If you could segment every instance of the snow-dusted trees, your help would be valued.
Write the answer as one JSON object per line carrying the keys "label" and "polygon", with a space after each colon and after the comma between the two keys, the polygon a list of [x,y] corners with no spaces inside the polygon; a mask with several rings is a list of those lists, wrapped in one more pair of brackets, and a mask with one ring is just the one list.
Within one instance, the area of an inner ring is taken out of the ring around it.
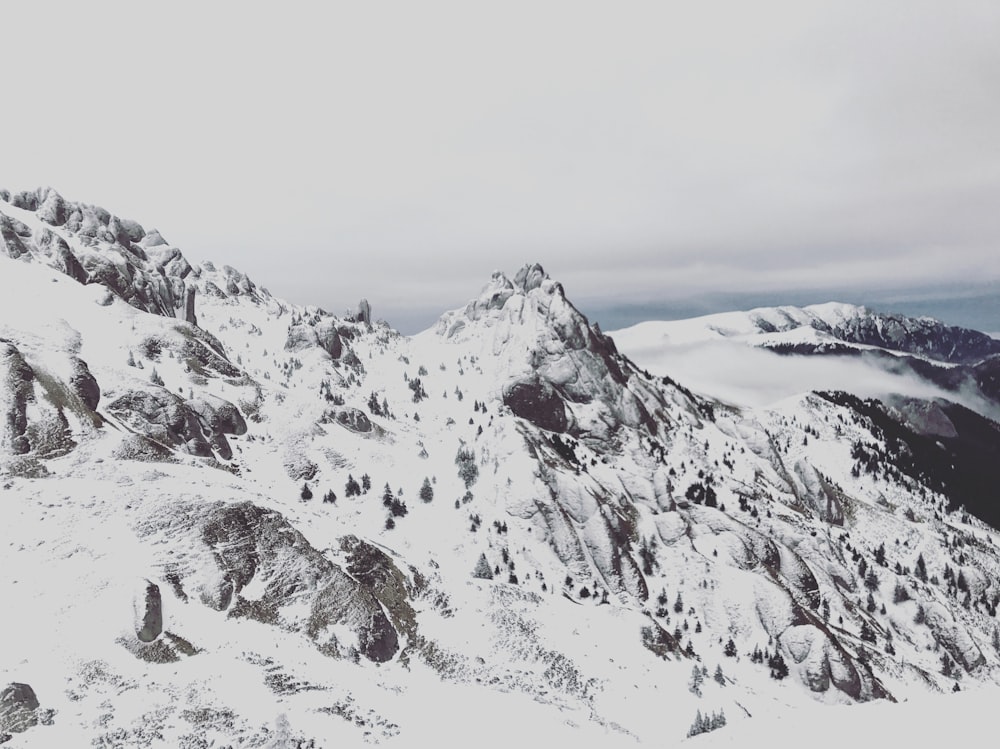
{"label": "snow-dusted trees", "polygon": [[473,577],[482,579],[493,580],[494,574],[486,558],[484,553],[481,554],[473,572]]}
{"label": "snow-dusted trees", "polygon": [[722,709],[717,713],[713,713],[709,715],[703,716],[700,711],[697,711],[695,720],[688,732],[687,736],[692,737],[696,735],[717,729],[726,725],[726,720]]}
{"label": "snow-dusted trees", "polygon": [[692,668],[691,677],[689,683],[689,691],[699,697],[703,696],[702,695],[701,687],[703,683],[703,676],[701,668],[699,665],[695,664]]}
{"label": "snow-dusted trees", "polygon": [[419,493],[420,499],[426,503],[433,500],[434,491],[429,478],[425,477]]}
{"label": "snow-dusted trees", "polygon": [[455,458],[455,462],[458,467],[458,475],[463,481],[467,489],[477,480],[479,474],[478,467],[475,460],[475,452],[472,448],[461,446],[458,451]]}

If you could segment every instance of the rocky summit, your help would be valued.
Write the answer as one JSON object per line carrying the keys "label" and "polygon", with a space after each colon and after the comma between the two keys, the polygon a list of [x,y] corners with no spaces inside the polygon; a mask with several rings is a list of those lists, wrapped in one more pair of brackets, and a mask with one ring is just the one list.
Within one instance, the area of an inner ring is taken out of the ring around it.
{"label": "rocky summit", "polygon": [[[1000,675],[1000,512],[1000,429],[995,418],[999,342],[979,332],[842,305],[759,310],[607,335],[573,305],[562,285],[534,263],[509,276],[497,271],[473,300],[419,335],[405,337],[377,318],[377,298],[342,316],[277,298],[233,267],[191,262],[159,232],[44,189],[0,195],[0,551],[5,644],[0,659],[0,739],[18,746],[287,747],[562,741],[598,746],[672,745],[695,733],[738,730],[747,720],[822,703],[890,702],[995,683]],[[737,338],[786,362],[829,358],[922,382],[934,391],[806,388],[762,406],[739,403],[672,374],[670,354],[650,364],[639,355],[665,336],[678,340]]]}

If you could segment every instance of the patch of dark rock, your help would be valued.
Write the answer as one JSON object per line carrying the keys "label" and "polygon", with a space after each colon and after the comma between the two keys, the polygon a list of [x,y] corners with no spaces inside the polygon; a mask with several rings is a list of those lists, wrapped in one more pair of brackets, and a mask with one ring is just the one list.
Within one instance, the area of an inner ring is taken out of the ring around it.
{"label": "patch of dark rock", "polygon": [[538,379],[515,383],[504,390],[503,402],[516,415],[543,429],[555,432],[565,432],[569,424],[565,406],[560,396],[548,382]]}
{"label": "patch of dark rock", "polygon": [[[372,424],[366,414],[361,410],[354,408],[342,408],[333,412],[333,420],[342,426],[352,431],[359,433],[368,433],[372,431]],[[328,420],[324,417],[324,421]]]}
{"label": "patch of dark rock", "polygon": [[176,663],[183,657],[189,657],[202,652],[186,639],[169,632],[164,632],[162,637],[148,643],[140,641],[136,638],[126,637],[119,638],[117,641],[138,659],[149,663],[158,664]]}
{"label": "patch of dark rock", "polygon": [[72,363],[73,369],[70,379],[70,384],[74,391],[89,409],[96,410],[100,400],[101,393],[99,385],[90,371],[86,362],[73,356]]}
{"label": "patch of dark rock", "polygon": [[145,462],[176,462],[176,458],[170,449],[159,443],[141,434],[129,434],[124,436],[118,446],[114,448],[112,455],[115,459],[140,461]]}
{"label": "patch of dark rock", "polygon": [[31,686],[27,684],[14,682],[7,685],[0,693],[0,734],[7,732],[20,733],[38,724],[39,720],[38,710],[40,706],[36,695]]}
{"label": "patch of dark rock", "polygon": [[149,643],[155,640],[161,634],[163,626],[162,601],[159,587],[154,583],[146,580],[146,587],[143,595],[143,599],[139,604],[141,615],[140,626],[136,633],[137,638],[144,643]]}
{"label": "patch of dark rock", "polygon": [[664,660],[669,660],[672,653],[678,652],[680,648],[674,637],[655,621],[651,619],[649,624],[641,628],[641,639],[643,646]]}

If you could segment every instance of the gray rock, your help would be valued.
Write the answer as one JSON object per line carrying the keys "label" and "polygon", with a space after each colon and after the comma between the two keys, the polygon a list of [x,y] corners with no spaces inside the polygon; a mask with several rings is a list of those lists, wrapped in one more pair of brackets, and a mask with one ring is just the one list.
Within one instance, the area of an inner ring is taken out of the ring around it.
{"label": "gray rock", "polygon": [[185,290],[185,321],[197,327],[197,319],[195,311],[195,304],[196,286],[190,285]]}
{"label": "gray rock", "polygon": [[[351,574],[330,561],[277,512],[247,502],[217,503],[165,508],[163,516],[148,518],[138,530],[144,537],[157,536],[173,549],[175,540],[191,552],[170,557],[171,573],[193,599],[235,618],[250,618],[268,625],[305,633],[324,654],[341,658],[351,656],[351,643],[339,642],[333,633],[339,624],[351,632],[362,656],[379,663],[391,659],[400,648],[397,630],[384,611],[379,596],[383,596],[403,622],[409,607],[407,587],[398,585],[402,575],[389,559],[353,548]],[[253,598],[242,595],[253,581]]]}
{"label": "gray rock", "polygon": [[356,322],[367,323],[371,323],[371,308],[367,299],[362,298],[359,303],[356,318]]}
{"label": "gray rock", "polygon": [[95,412],[100,400],[101,393],[99,385],[90,371],[86,362],[74,356],[72,360],[73,370],[70,379],[70,384],[75,393],[79,396],[86,406]]}
{"label": "gray rock", "polygon": [[136,636],[142,643],[149,643],[157,639],[163,631],[163,624],[162,601],[159,587],[147,579],[144,592],[136,607],[138,616]]}
{"label": "gray rock", "polygon": [[9,217],[4,214],[0,214],[0,239],[7,255],[13,259],[17,259],[22,256],[30,253],[15,226],[20,223]]}
{"label": "gray rock", "polygon": [[211,446],[202,431],[198,414],[187,406],[183,400],[162,388],[145,391],[128,391],[107,406],[108,411],[147,437],[160,443],[200,457],[210,457],[212,452]]}
{"label": "gray rock", "polygon": [[569,424],[564,403],[552,386],[545,380],[534,379],[515,383],[504,390],[503,401],[515,415],[525,419],[543,429],[556,432],[565,432]]}
{"label": "gray rock", "polygon": [[38,714],[39,702],[31,685],[20,683],[9,683],[0,693],[0,732],[9,731],[17,733],[22,732],[38,724]]}
{"label": "gray rock", "polygon": [[15,455],[23,455],[29,452],[31,447],[27,435],[28,424],[27,415],[27,405],[34,397],[33,381],[34,374],[31,368],[25,361],[17,347],[7,341],[0,340],[0,388],[10,393],[8,398],[3,399],[7,404],[6,412],[0,413],[0,450],[5,448]]}

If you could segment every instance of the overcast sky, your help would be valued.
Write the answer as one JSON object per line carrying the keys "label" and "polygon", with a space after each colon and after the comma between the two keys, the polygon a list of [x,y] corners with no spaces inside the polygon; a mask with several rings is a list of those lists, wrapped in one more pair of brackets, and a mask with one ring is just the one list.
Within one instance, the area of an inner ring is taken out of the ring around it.
{"label": "overcast sky", "polygon": [[1000,4],[997,0],[774,2],[443,2],[274,3],[262,10],[245,3],[22,3],[4,6],[0,186],[15,190],[51,185],[69,199],[97,204],[156,229],[193,259],[230,263],[283,297],[339,311],[366,295],[378,315],[405,329],[475,295],[495,268],[513,273],[523,262],[540,261],[582,308],[599,309],[718,292],[887,287],[1000,281]]}

